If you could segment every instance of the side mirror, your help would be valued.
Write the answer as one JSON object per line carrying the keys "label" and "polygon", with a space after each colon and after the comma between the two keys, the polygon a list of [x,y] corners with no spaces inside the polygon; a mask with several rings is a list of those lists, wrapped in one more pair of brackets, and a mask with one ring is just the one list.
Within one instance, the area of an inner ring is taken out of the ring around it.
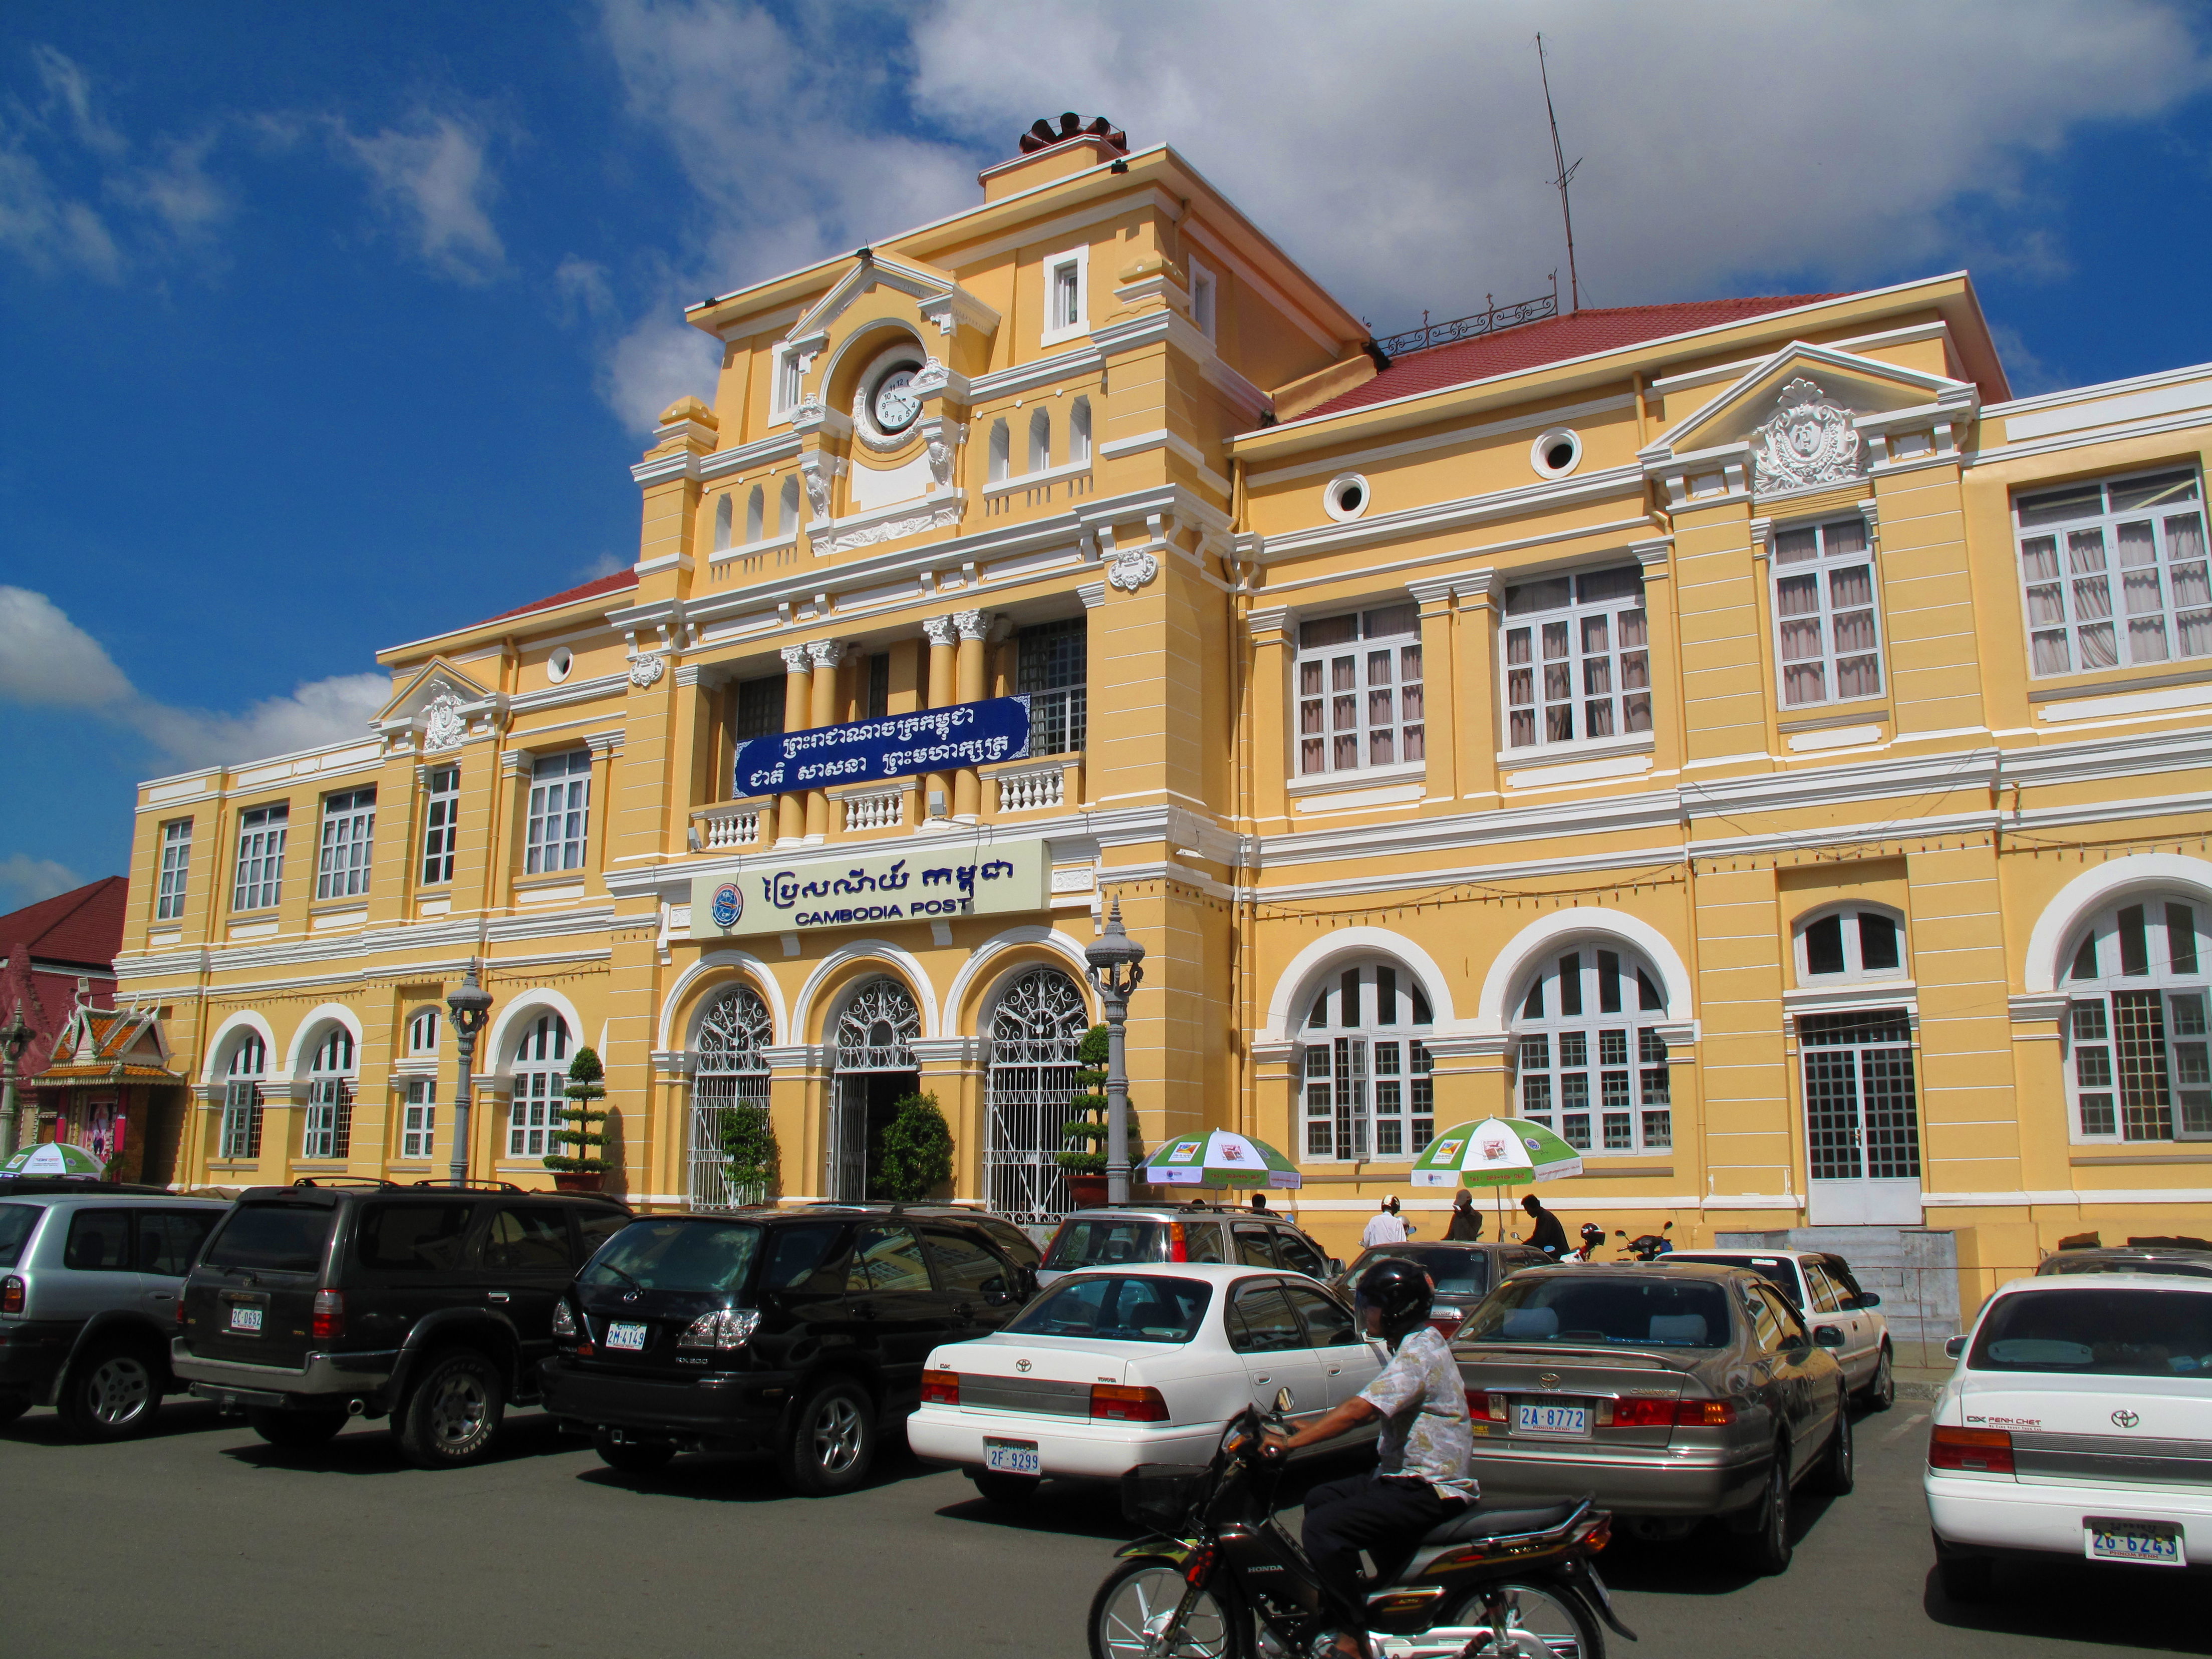
{"label": "side mirror", "polygon": [[1274,1401],[1274,1409],[1279,1414],[1287,1414],[1293,1403],[1293,1396],[1290,1389],[1286,1387],[1279,1389]]}
{"label": "side mirror", "polygon": [[1881,1302],[1881,1296],[1872,1292],[1862,1292],[1855,1300],[1852,1304],[1854,1310],[1862,1310],[1879,1307]]}
{"label": "side mirror", "polygon": [[1824,1348],[1840,1348],[1845,1345],[1845,1335],[1840,1328],[1831,1325],[1820,1325],[1813,1333],[1814,1344]]}
{"label": "side mirror", "polygon": [[1345,1264],[1340,1258],[1328,1258],[1327,1267],[1331,1276],[1341,1276],[1345,1271]]}
{"label": "side mirror", "polygon": [[1960,1334],[1948,1338],[1942,1346],[1947,1358],[1957,1359],[1963,1354],[1967,1346],[1968,1339],[1967,1335]]}

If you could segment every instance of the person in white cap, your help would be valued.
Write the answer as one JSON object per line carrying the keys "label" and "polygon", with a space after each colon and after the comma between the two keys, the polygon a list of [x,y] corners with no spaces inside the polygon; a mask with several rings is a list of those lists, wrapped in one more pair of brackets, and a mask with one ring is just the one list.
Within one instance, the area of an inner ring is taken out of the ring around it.
{"label": "person in white cap", "polygon": [[1389,1194],[1382,1200],[1377,1215],[1370,1219],[1362,1233],[1362,1248],[1407,1242],[1412,1231],[1400,1219],[1399,1201],[1395,1194]]}

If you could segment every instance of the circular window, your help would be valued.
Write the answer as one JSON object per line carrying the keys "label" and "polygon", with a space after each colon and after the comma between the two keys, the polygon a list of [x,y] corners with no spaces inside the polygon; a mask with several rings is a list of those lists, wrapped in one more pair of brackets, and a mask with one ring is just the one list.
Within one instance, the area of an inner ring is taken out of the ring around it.
{"label": "circular window", "polygon": [[1346,522],[1361,517],[1371,500],[1371,492],[1367,480],[1359,475],[1347,474],[1332,479],[1324,489],[1323,506],[1329,517],[1339,522]]}
{"label": "circular window", "polygon": [[1530,464],[1538,475],[1549,478],[1566,476],[1574,471],[1582,458],[1582,441],[1577,434],[1567,428],[1553,428],[1540,434],[1531,446]]}
{"label": "circular window", "polygon": [[545,664],[545,672],[550,681],[557,684],[565,681],[572,671],[574,659],[572,652],[567,647],[556,647],[550,653]]}

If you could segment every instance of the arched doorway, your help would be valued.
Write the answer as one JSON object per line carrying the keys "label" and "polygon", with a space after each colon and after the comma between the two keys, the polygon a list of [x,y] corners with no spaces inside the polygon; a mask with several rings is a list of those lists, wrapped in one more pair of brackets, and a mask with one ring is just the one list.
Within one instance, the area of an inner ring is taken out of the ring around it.
{"label": "arched doorway", "polygon": [[1055,1156],[1062,1148],[1076,1086],[1077,1048],[1090,1023],[1084,1000],[1069,975],[1054,968],[1040,968],[1021,973],[1007,987],[994,1015],[988,1049],[986,1186],[990,1209],[1018,1223],[1045,1224],[1057,1221],[1070,1208],[1066,1185]]}
{"label": "arched doorway", "polygon": [[835,1027],[836,1059],[826,1164],[826,1196],[838,1201],[857,1201],[876,1195],[882,1133],[891,1119],[894,1103],[919,1086],[918,1066],[910,1046],[921,1031],[919,1011],[910,993],[896,981],[880,976],[864,982],[845,1004]]}
{"label": "arched doorway", "polygon": [[762,1050],[772,1039],[773,1022],[764,1000],[747,986],[734,986],[720,994],[707,1009],[694,1039],[695,1068],[690,1117],[689,1201],[694,1207],[722,1208],[761,1202],[768,1194],[754,1188],[733,1187],[727,1180],[722,1136],[729,1112],[738,1105],[767,1107],[769,1098],[769,1067]]}

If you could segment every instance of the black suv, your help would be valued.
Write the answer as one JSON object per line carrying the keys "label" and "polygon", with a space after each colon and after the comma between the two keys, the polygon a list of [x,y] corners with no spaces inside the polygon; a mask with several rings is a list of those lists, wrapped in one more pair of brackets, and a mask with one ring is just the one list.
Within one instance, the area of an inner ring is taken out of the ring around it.
{"label": "black suv", "polygon": [[797,1490],[818,1496],[851,1489],[868,1474],[881,1429],[898,1425],[918,1402],[922,1364],[934,1346],[994,1332],[1034,1293],[1039,1253],[1027,1236],[1005,1219],[951,1206],[820,1204],[789,1210],[763,1208],[641,1217],[602,1246],[552,1316],[557,1353],[540,1368],[547,1411],[592,1435],[600,1456],[613,1468],[637,1472],[662,1467],[680,1449],[770,1453]]}
{"label": "black suv", "polygon": [[171,1365],[195,1394],[244,1413],[262,1437],[282,1447],[314,1446],[337,1434],[350,1415],[391,1416],[400,1449],[418,1468],[451,1468],[482,1460],[492,1449],[507,1403],[535,1400],[537,1363],[550,1352],[553,1309],[581,1261],[632,1220],[630,1211],[613,1200],[526,1192],[507,1186],[410,1188],[367,1182],[248,1189],[208,1242],[185,1285]]}

